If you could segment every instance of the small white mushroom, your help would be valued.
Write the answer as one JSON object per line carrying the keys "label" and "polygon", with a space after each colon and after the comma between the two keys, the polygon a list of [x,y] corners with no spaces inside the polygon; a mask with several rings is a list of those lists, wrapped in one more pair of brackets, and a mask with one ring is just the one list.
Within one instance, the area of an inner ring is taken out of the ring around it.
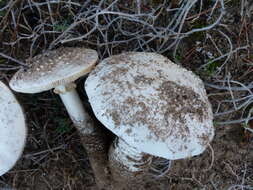
{"label": "small white mushroom", "polygon": [[213,120],[213,116],[210,104],[207,98],[203,83],[195,74],[173,63],[163,56],[153,53],[148,53],[132,52],[109,57],[101,62],[97,66],[90,74],[85,83],[85,88],[92,108],[96,116],[102,123],[106,127],[118,136],[118,142],[111,146],[110,156],[111,162],[111,167],[118,167],[119,165],[131,172],[136,172],[141,171],[147,159],[147,154],[172,160],[180,159],[198,155],[204,151],[214,136]]}
{"label": "small white mushroom", "polygon": [[[97,54],[95,50],[80,48],[62,48],[48,52],[47,52],[46,56],[36,56],[30,60],[31,64],[30,68],[23,70],[19,70],[13,77],[10,82],[10,87],[14,90],[18,92],[27,93],[37,93],[45,91],[52,89],[58,94],[59,94],[71,118],[76,125],[82,132],[89,133],[93,132],[93,126],[90,125],[86,126],[81,125],[81,123],[88,123],[89,117],[87,113],[84,109],[82,105],[81,101],[75,89],[75,85],[73,82],[80,77],[89,73],[96,63],[98,58]],[[84,59],[80,60],[76,59],[73,59],[73,56],[66,57],[66,53],[72,52],[80,56],[86,57],[90,54],[89,59]],[[62,61],[63,57],[67,59],[67,61]],[[52,65],[50,67],[46,64],[50,63]],[[62,59],[58,59],[61,54]],[[66,63],[71,62],[71,65]],[[25,73],[31,73],[28,75]]]}
{"label": "small white mushroom", "polygon": [[23,151],[25,145],[27,133],[27,129],[26,127],[24,114],[21,107],[16,99],[12,93],[6,85],[0,81],[0,176],[4,174],[10,170],[15,164],[20,157]]}
{"label": "small white mushroom", "polygon": [[[59,95],[73,122],[79,131],[82,138],[82,142],[86,149],[90,157],[91,164],[93,168],[95,175],[98,179],[98,183],[103,183],[103,172],[97,170],[98,164],[102,168],[101,163],[95,163],[97,161],[92,157],[96,153],[102,157],[103,152],[101,142],[101,134],[96,130],[92,119],[85,110],[75,88],[76,88],[74,81],[80,77],[89,73],[95,65],[98,59],[97,51],[83,48],[73,48],[67,47],[65,48],[60,48],[55,50],[49,51],[43,55],[36,56],[30,60],[31,64],[31,67],[25,70],[19,70],[13,77],[10,82],[10,87],[17,92],[28,93],[37,93],[53,89],[55,93]],[[30,75],[25,74],[31,72]],[[101,162],[104,159],[100,159]]]}

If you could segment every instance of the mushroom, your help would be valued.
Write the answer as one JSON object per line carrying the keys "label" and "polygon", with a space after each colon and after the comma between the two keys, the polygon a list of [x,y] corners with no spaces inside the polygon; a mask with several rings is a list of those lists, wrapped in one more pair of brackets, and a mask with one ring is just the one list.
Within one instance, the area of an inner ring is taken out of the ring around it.
{"label": "mushroom", "polygon": [[196,75],[180,66],[173,63],[165,57],[155,53],[133,52],[129,52],[107,58],[97,65],[95,69],[90,73],[85,83],[86,92],[95,115],[102,123],[106,127],[118,136],[110,150],[110,166],[114,177],[120,175],[136,177],[139,172],[148,167],[150,159],[154,156],[172,160],[181,159],[194,156],[202,153],[213,138],[214,134],[212,109],[207,97],[203,83]]}
{"label": "mushroom", "polygon": [[6,85],[0,81],[0,176],[4,174],[10,170],[15,164],[20,157],[24,149],[27,133],[27,129],[26,127],[24,114],[22,109],[18,102],[12,93]]}
{"label": "mushroom", "polygon": [[[106,182],[106,175],[103,169],[106,166],[103,166],[105,161],[102,158],[105,158],[105,148],[103,142],[103,136],[97,128],[95,128],[93,120],[85,110],[75,88],[76,88],[74,81],[80,77],[90,72],[93,68],[98,60],[98,56],[96,51],[91,49],[66,47],[50,51],[40,55],[38,55],[27,61],[29,65],[29,68],[25,68],[18,71],[12,78],[10,82],[10,87],[17,92],[28,93],[37,93],[53,89],[55,93],[59,95],[72,121],[79,131],[80,133],[82,143],[86,149],[96,179],[99,186]],[[99,161],[96,157],[101,157]]]}

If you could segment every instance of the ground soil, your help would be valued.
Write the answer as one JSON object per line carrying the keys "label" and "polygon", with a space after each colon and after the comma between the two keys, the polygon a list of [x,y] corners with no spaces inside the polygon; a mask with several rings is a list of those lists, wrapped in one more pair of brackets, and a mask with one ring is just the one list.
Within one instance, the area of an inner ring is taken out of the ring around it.
{"label": "ground soil", "polygon": [[[6,174],[0,177],[0,190],[5,188],[25,190],[33,189],[40,190],[50,189],[55,190],[61,189],[68,190],[96,190],[95,183],[91,168],[85,151],[81,144],[80,139],[77,132],[73,126],[59,98],[51,92],[40,93],[40,94],[31,95],[15,94],[23,107],[28,125],[28,138],[24,153],[14,168]],[[166,176],[160,180],[156,187],[152,186],[152,182],[146,184],[145,189],[156,190],[246,190],[253,189],[253,133],[244,130],[242,124],[235,124],[233,125],[215,125],[215,135],[210,147],[203,154],[187,159],[174,161],[170,170]],[[208,61],[208,56],[211,52],[214,57],[220,56],[210,41],[206,39],[204,33],[195,33],[180,44],[178,58],[182,66],[197,73],[204,81],[209,82],[213,80],[210,76],[212,69],[199,72],[196,68]],[[222,21],[223,26],[219,28],[229,36],[233,42],[234,48],[242,46],[248,41],[247,45],[253,42],[252,18],[244,18],[240,17],[240,6],[239,1],[228,0],[227,10]],[[236,53],[233,60],[229,62],[228,70],[234,80],[239,80],[246,83],[252,82],[252,47],[245,51]],[[215,30],[210,33],[220,49],[225,53],[229,49],[228,42]],[[207,88],[208,94],[217,94],[217,96],[208,96],[214,109],[216,108],[218,100],[225,99],[227,95],[220,91]],[[29,47],[26,48],[26,44],[20,43],[19,47],[15,49],[17,53],[19,59],[27,58]],[[90,110],[83,88],[83,79],[77,81],[78,85],[78,90],[82,98],[86,108]],[[7,82],[11,77],[14,71],[8,71],[4,70],[0,72],[1,79]],[[232,114],[228,119],[238,118],[238,115]],[[7,39],[11,37],[8,30],[5,35]],[[172,59],[171,53],[163,54]],[[242,96],[244,94],[235,94],[235,96]],[[203,23],[195,23],[196,26]],[[206,20],[203,14],[203,18],[199,18]],[[200,44],[196,43],[197,40]]]}

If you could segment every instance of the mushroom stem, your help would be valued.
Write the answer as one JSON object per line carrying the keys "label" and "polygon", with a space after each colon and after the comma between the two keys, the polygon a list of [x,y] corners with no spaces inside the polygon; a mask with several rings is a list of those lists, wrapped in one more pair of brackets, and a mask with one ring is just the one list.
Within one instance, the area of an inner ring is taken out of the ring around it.
{"label": "mushroom stem", "polygon": [[85,111],[76,89],[75,90],[76,86],[74,83],[68,83],[70,84],[57,86],[54,90],[55,93],[59,95],[71,119],[82,135],[85,134],[92,134],[95,130],[94,125],[91,118],[87,112]]}
{"label": "mushroom stem", "polygon": [[123,167],[132,172],[137,172],[142,170],[142,167],[141,167],[146,161],[144,157],[145,155],[144,153],[140,151],[128,144],[123,140],[121,138],[117,138],[114,142],[113,146],[111,148],[110,154],[110,158],[116,161],[122,165],[122,167]]}
{"label": "mushroom stem", "polygon": [[[110,147],[109,158],[109,163],[113,178],[123,187],[123,183],[127,181],[127,183],[131,182],[133,184],[137,185],[141,183],[142,183],[143,177],[147,174],[147,170],[149,169],[153,156],[148,154],[146,154],[140,151],[134,147],[126,143],[123,139],[119,138],[117,138],[114,142],[112,146]],[[125,184],[126,186],[131,184]]]}
{"label": "mushroom stem", "polygon": [[74,83],[70,83],[66,85],[60,85],[55,88],[54,92],[59,95],[64,105],[74,124],[80,133],[81,141],[87,152],[91,166],[93,170],[97,185],[101,189],[109,189],[111,185],[111,181],[109,177],[108,168],[107,150],[106,141],[106,137],[100,129],[96,127],[94,122],[90,116],[85,110],[83,106],[79,96],[76,90],[76,86]]}

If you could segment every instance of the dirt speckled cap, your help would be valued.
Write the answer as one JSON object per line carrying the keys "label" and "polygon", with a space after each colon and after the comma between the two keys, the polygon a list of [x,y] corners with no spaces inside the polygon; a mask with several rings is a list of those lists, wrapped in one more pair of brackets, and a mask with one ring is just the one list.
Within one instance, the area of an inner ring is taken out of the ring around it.
{"label": "dirt speckled cap", "polygon": [[90,74],[85,83],[85,88],[89,98],[90,103],[97,118],[110,130],[129,144],[139,150],[149,154],[173,160],[183,158],[190,157],[202,153],[214,136],[213,117],[211,106],[207,98],[203,83],[195,74],[173,63],[165,57],[156,53],[130,52],[112,56],[100,62]]}
{"label": "dirt speckled cap", "polygon": [[22,69],[17,72],[13,77],[10,82],[10,87],[14,90],[18,92],[29,93],[36,93],[49,90],[57,86],[65,84],[71,82],[88,73],[95,65],[98,59],[97,53],[95,50],[82,48],[63,47],[55,50],[49,51],[43,54],[38,55],[27,61],[30,67],[27,69]]}
{"label": "dirt speckled cap", "polygon": [[9,171],[20,157],[23,151],[25,144],[27,132],[24,115],[22,109],[12,93],[0,80],[0,176]]}

